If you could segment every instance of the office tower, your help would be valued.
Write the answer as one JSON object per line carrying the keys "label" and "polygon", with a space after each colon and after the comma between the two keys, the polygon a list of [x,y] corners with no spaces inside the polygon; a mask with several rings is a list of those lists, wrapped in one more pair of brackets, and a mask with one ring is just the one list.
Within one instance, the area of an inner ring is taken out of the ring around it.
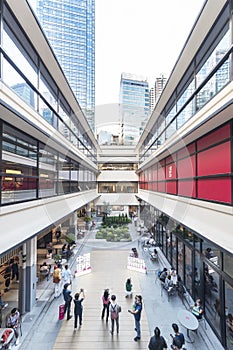
{"label": "office tower", "polygon": [[153,110],[161,95],[167,81],[167,77],[166,79],[162,74],[161,76],[156,78],[154,85],[150,90],[150,110],[152,114]]}
{"label": "office tower", "polygon": [[120,134],[121,143],[127,145],[131,145],[136,144],[141,134],[148,119],[149,115],[149,87],[146,78],[132,74],[128,73],[121,73],[120,92],[120,104],[121,108],[120,112],[121,124],[121,136]]}
{"label": "office tower", "polygon": [[95,0],[76,1],[68,0],[37,0],[37,12],[40,22],[45,33],[67,78],[68,81],[87,119],[92,130],[94,130],[95,124],[94,116],[95,96]]}
{"label": "office tower", "polygon": [[150,87],[149,95],[150,109],[150,113],[152,113],[154,109],[155,105],[155,89],[154,85],[151,89]]}
{"label": "office tower", "polygon": [[166,79],[162,74],[161,76],[156,78],[155,83],[155,105],[158,102],[159,98],[161,95],[167,81],[167,77]]}

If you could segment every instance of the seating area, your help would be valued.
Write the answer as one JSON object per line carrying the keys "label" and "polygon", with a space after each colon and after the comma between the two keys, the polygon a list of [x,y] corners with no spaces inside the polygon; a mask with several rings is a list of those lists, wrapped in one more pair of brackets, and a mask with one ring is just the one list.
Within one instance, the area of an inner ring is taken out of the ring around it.
{"label": "seating area", "polygon": [[41,237],[38,241],[37,254],[37,273],[38,281],[40,282],[46,279],[48,281],[51,274],[50,271],[55,263],[57,261],[61,261],[66,262],[74,255],[73,250],[76,246],[75,241],[72,241],[72,236],[70,231],[68,227],[59,227],[59,232],[57,228],[53,229],[50,234],[50,240],[48,243],[48,239],[49,238],[45,239],[46,236]]}

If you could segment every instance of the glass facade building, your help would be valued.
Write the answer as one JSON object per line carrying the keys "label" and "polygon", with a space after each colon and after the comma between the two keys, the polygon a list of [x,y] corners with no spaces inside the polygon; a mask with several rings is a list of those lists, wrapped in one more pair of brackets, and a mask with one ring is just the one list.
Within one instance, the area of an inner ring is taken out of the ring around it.
{"label": "glass facade building", "polygon": [[121,77],[120,88],[120,101],[121,135],[121,144],[128,145],[136,145],[140,136],[141,135],[149,116],[149,87],[148,83],[145,78],[137,76],[132,74],[126,73],[122,73]]}
{"label": "glass facade building", "polygon": [[37,0],[37,5],[36,7],[38,16],[43,29],[67,78],[70,85],[88,121],[93,132],[95,124],[95,44],[95,0],[79,0],[75,1],[71,0]]}

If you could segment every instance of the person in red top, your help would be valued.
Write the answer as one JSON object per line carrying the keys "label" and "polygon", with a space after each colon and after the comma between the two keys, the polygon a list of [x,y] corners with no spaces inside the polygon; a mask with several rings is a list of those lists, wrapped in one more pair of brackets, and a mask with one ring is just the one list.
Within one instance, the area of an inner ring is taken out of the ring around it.
{"label": "person in red top", "polygon": [[101,317],[103,321],[105,314],[105,309],[106,311],[106,322],[108,322],[109,315],[109,311],[110,299],[109,289],[105,289],[104,292],[103,296],[102,297],[103,307],[102,312],[102,316]]}

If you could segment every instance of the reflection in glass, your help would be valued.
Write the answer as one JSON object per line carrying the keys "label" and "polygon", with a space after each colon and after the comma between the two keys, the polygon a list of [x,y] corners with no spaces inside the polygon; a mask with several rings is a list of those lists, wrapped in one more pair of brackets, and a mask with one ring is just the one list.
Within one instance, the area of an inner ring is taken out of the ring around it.
{"label": "reflection in glass", "polygon": [[226,337],[227,349],[229,350],[233,350],[233,287],[231,286],[226,282],[225,283],[225,308],[226,328]]}
{"label": "reflection in glass", "polygon": [[[4,31],[3,29],[3,46],[4,50],[7,54],[17,66],[18,68],[32,84],[36,87],[37,87],[37,69],[35,65],[30,59],[26,52],[21,45],[13,35],[10,31],[8,27],[9,36],[5,29]],[[11,35],[11,39],[10,37],[9,35]],[[15,59],[17,56],[17,60]]]}
{"label": "reflection in glass", "polygon": [[192,267],[192,252],[190,248],[186,245],[185,248],[185,261],[186,275],[186,279],[185,283],[186,287],[190,294],[192,293],[192,272],[193,274]]}
{"label": "reflection in glass", "polygon": [[218,335],[220,338],[220,304],[219,283],[219,275],[212,269],[210,265],[204,263],[204,281],[205,303],[205,314],[211,324],[212,322],[213,328],[214,326],[215,331]]}
{"label": "reflection in glass", "polygon": [[36,107],[36,95],[34,91],[33,90],[20,75],[16,71],[4,58],[3,61],[3,69],[2,74],[3,80],[16,94],[33,108],[35,109]]}
{"label": "reflection in glass", "polygon": [[231,255],[226,252],[223,255],[224,272],[228,274],[229,276],[233,277],[233,259],[232,255]]}

